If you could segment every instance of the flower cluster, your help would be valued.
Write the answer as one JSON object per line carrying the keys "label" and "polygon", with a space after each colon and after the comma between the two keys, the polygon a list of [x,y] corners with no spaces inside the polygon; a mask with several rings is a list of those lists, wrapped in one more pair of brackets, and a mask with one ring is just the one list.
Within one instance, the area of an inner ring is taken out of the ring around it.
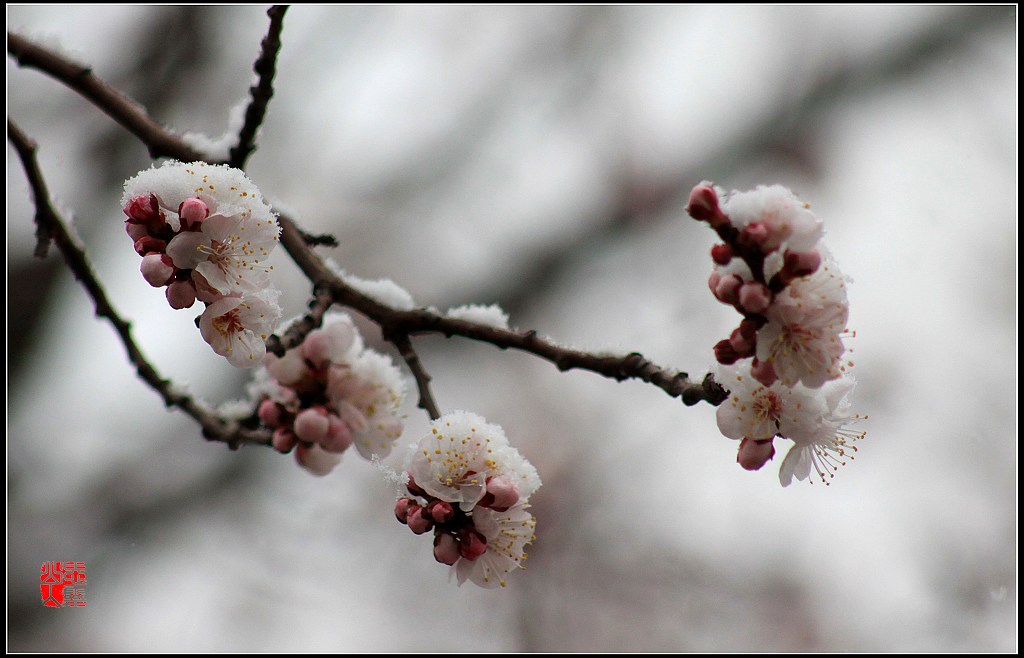
{"label": "flower cluster", "polygon": [[339,463],[343,453],[352,445],[365,459],[386,458],[403,429],[403,420],[400,413],[404,384],[400,373],[388,357],[364,347],[361,337],[350,318],[343,314],[328,315],[323,327],[309,332],[302,344],[288,351],[281,358],[269,353],[265,358],[265,368],[257,372],[257,380],[253,387],[255,395],[261,398],[257,413],[262,423],[273,430],[273,446],[283,454],[294,450],[298,463],[313,474],[325,475]]}
{"label": "flower cluster", "polygon": [[717,300],[734,308],[744,317],[729,337],[714,346],[718,363],[736,368],[722,368],[720,382],[731,392],[729,401],[718,408],[718,425],[725,436],[741,440],[737,461],[748,470],[758,470],[774,456],[774,437],[792,439],[796,444],[784,460],[780,475],[784,487],[795,477],[805,480],[812,466],[826,482],[855,449],[852,442],[864,435],[844,429],[846,424],[861,417],[850,415],[847,395],[853,387],[851,362],[844,360],[846,327],[849,311],[845,278],[821,242],[824,228],[806,204],[782,186],[760,186],[754,190],[726,195],[705,181],[692,190],[687,211],[696,219],[708,222],[723,241],[710,250],[715,266],[708,283]]}
{"label": "flower cluster", "polygon": [[418,535],[433,530],[435,560],[451,567],[460,585],[468,580],[482,587],[505,587],[507,574],[523,566],[526,556],[525,548],[534,538],[535,519],[528,511],[528,499],[541,483],[536,470],[509,442],[501,428],[472,413],[462,411],[449,414],[433,421],[430,432],[411,448],[406,464],[408,497],[399,498],[395,507],[396,518]]}
{"label": "flower cluster", "polygon": [[265,340],[282,314],[277,304],[278,292],[270,286],[266,260],[278,241],[280,229],[272,211],[251,181],[238,169],[199,162],[191,163],[169,162],[138,174],[125,183],[122,201],[127,232],[142,260],[140,271],[147,282],[154,287],[164,287],[168,304],[175,309],[191,308],[198,299],[207,305],[198,324],[203,337],[213,349],[236,367],[258,367],[265,353]]}
{"label": "flower cluster", "polygon": [[724,436],[741,441],[736,461],[746,470],[757,470],[775,456],[774,438],[792,439],[794,444],[783,461],[779,471],[781,485],[788,486],[794,477],[801,481],[808,478],[812,468],[820,480],[828,484],[838,467],[853,459],[857,449],[856,442],[865,436],[865,432],[849,429],[851,424],[866,417],[852,413],[849,397],[855,383],[851,374],[832,380],[815,389],[801,385],[787,386],[778,381],[769,386],[763,385],[752,376],[749,364],[722,366],[719,371],[719,382],[730,390],[730,397],[717,410],[718,425]]}

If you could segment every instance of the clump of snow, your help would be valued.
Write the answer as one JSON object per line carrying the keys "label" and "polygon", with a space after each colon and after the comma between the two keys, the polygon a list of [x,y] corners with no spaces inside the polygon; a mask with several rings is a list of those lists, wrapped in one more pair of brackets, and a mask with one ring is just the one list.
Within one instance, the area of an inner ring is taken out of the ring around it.
{"label": "clump of snow", "polygon": [[231,420],[241,420],[250,417],[254,414],[254,405],[252,401],[239,399],[224,402],[217,407],[218,414],[224,418]]}
{"label": "clump of snow", "polygon": [[182,134],[181,138],[187,145],[205,155],[208,160],[227,160],[230,156],[230,149],[238,144],[238,137],[244,124],[245,114],[250,99],[246,97],[233,106],[229,112],[228,125],[225,132],[221,136],[213,138],[201,133],[189,131]]}
{"label": "clump of snow", "polygon": [[342,269],[331,259],[325,259],[326,265],[349,286],[369,297],[396,310],[405,311],[413,310],[416,306],[410,293],[391,280],[386,278],[373,280],[365,279],[348,273]]}
{"label": "clump of snow", "polygon": [[485,305],[473,304],[450,308],[444,315],[449,318],[473,322],[505,330],[509,329],[509,315],[501,307],[496,304]]}

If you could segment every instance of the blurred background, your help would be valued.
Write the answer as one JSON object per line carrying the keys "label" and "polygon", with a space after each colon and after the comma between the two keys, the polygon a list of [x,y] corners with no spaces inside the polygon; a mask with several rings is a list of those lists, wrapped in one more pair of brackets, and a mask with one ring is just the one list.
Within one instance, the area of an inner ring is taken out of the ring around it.
{"label": "blurred background", "polygon": [[[313,231],[334,233],[341,245],[329,254],[353,275],[393,278],[425,306],[500,303],[518,326],[585,348],[636,351],[699,376],[739,318],[706,291],[713,233],[684,215],[688,189],[705,178],[732,190],[779,182],[796,191],[825,222],[829,247],[849,277],[857,411],[870,416],[859,454],[828,486],[778,483],[779,458],[755,474],[735,464],[736,443],[719,435],[711,406],[686,407],[652,386],[610,380],[460,339],[423,338],[417,344],[443,409],[471,409],[502,425],[546,483],[532,499],[539,526],[528,567],[501,592],[456,586],[432,557],[429,537],[416,537],[393,519],[394,486],[355,454],[321,480],[272,451],[207,444],[190,418],[170,411],[135,377],[120,344],[56,255],[34,261],[31,195],[13,148],[7,148],[8,378],[8,649],[14,651],[726,651],[1011,652],[1017,649],[1017,76],[1016,7],[293,7],[286,16],[275,94],[248,172],[265,195]],[[141,143],[61,84],[7,61],[8,113],[35,140],[51,192],[71,217],[114,301],[161,372],[215,403],[241,396],[247,379],[201,342],[188,312],[174,312],[142,279],[119,209],[122,181],[151,164]],[[227,129],[231,108],[244,101],[267,22],[263,7],[7,6],[8,28],[59,47],[144,105],[165,125],[215,138]],[[87,608],[43,608],[36,577],[42,561],[85,561]],[[310,286],[280,249],[274,265],[287,316],[303,311]],[[426,431],[427,417],[408,400],[407,436],[386,463],[399,468],[406,444]]]}

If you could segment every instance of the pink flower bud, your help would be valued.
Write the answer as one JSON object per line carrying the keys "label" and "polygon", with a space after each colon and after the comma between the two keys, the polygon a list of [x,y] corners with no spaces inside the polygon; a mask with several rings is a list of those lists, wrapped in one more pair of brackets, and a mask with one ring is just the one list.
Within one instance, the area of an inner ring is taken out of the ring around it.
{"label": "pink flower bud", "polygon": [[766,253],[772,250],[768,245],[768,241],[771,233],[768,227],[764,224],[760,222],[755,222],[746,226],[740,233],[738,237],[739,244],[747,247],[756,248]]}
{"label": "pink flower bud", "polygon": [[149,235],[148,229],[143,225],[131,223],[132,222],[125,220],[125,228],[126,232],[131,239],[136,242],[141,238]]}
{"label": "pink flower bud", "polygon": [[478,532],[474,528],[467,527],[459,530],[459,550],[462,557],[470,561],[474,560],[486,552],[487,544],[486,539]]}
{"label": "pink flower bud", "polygon": [[721,273],[714,269],[709,276],[708,283],[709,288],[712,293],[717,296],[717,288],[723,277]]}
{"label": "pink flower bud", "polygon": [[137,253],[141,256],[145,256],[152,253],[158,253],[162,254],[166,251],[167,243],[166,241],[153,237],[148,234],[136,240],[134,247]]}
{"label": "pink flower bud", "polygon": [[282,453],[288,453],[298,445],[298,440],[291,428],[283,427],[278,427],[274,432],[272,436],[272,445],[274,449]]}
{"label": "pink flower bud", "polygon": [[319,442],[322,448],[330,452],[339,453],[343,452],[351,446],[354,440],[352,432],[348,425],[336,415],[332,413],[328,413],[327,417],[328,423],[328,429],[326,434]]}
{"label": "pink flower bud", "polygon": [[772,300],[772,296],[769,290],[764,284],[757,282],[748,282],[743,284],[739,291],[739,303],[743,310],[748,313],[758,314],[764,312],[769,306]]}
{"label": "pink flower bud", "polygon": [[315,369],[319,370],[330,364],[332,356],[331,351],[331,340],[328,334],[322,329],[315,329],[307,335],[300,348],[302,355]]}
{"label": "pink flower bud", "polygon": [[737,361],[740,357],[732,346],[729,340],[728,339],[717,342],[714,348],[715,356],[719,363],[726,365],[731,365]]}
{"label": "pink flower bud", "polygon": [[720,209],[718,195],[712,186],[703,183],[692,188],[686,211],[696,220],[707,221],[714,229],[730,222]]}
{"label": "pink flower bud", "polygon": [[821,262],[821,258],[820,254],[816,249],[808,252],[797,252],[787,251],[784,258],[784,263],[781,275],[785,284],[794,279],[811,275],[819,269]]}
{"label": "pink flower bud", "polygon": [[753,356],[756,345],[756,334],[754,339],[749,338],[743,334],[740,328],[736,328],[731,334],[729,340],[730,345],[736,353],[738,358],[743,358]]}
{"label": "pink flower bud", "polygon": [[423,534],[433,528],[433,522],[426,514],[424,508],[417,506],[410,509],[406,517],[409,528],[417,535]]}
{"label": "pink flower bud", "polygon": [[411,510],[420,506],[413,499],[405,497],[398,500],[395,505],[394,512],[398,521],[403,524],[407,524],[407,517]]}
{"label": "pink flower bud", "polygon": [[722,266],[726,265],[732,260],[733,254],[732,248],[727,244],[715,244],[711,250],[711,256],[713,261],[717,264]]}
{"label": "pink flower bud", "polygon": [[737,461],[745,470],[752,471],[758,470],[774,457],[775,451],[772,439],[762,440],[745,439],[741,441],[737,457]]}
{"label": "pink flower bud", "polygon": [[738,276],[734,275],[728,275],[721,278],[714,292],[715,296],[722,302],[728,304],[735,304],[739,302],[739,291],[743,283],[742,279]]}
{"label": "pink flower bud", "polygon": [[169,257],[165,254],[152,253],[143,257],[140,266],[140,270],[145,280],[153,287],[161,287],[172,282],[175,274],[175,268]]}
{"label": "pink flower bud", "polygon": [[778,377],[776,372],[771,362],[763,362],[755,358],[752,363],[751,368],[751,374],[753,378],[764,386],[770,387],[777,381]]}
{"label": "pink flower bud", "polygon": [[134,224],[143,224],[154,225],[162,222],[161,220],[158,201],[155,195],[151,194],[148,196],[140,196],[130,199],[123,210],[128,217],[128,221]]}
{"label": "pink flower bud", "polygon": [[442,564],[453,565],[461,557],[459,543],[451,533],[443,532],[435,536],[433,553],[436,560]]}
{"label": "pink flower bud", "polygon": [[196,298],[205,303],[210,304],[214,303],[225,296],[210,284],[197,270],[192,270],[192,279],[195,290]]}
{"label": "pink flower bud", "polygon": [[421,496],[425,497],[427,495],[425,490],[418,486],[414,480],[411,472],[407,471],[408,479],[406,486],[411,495],[417,496]]}
{"label": "pink flower bud", "polygon": [[165,294],[169,305],[174,309],[178,310],[188,308],[194,305],[196,298],[196,291],[194,286],[190,280],[178,280],[169,284],[166,289]]}
{"label": "pink flower bud", "polygon": [[293,429],[296,435],[300,440],[311,443],[320,443],[327,434],[329,427],[329,423],[326,411],[323,407],[316,407],[303,410],[297,414],[293,425]]}
{"label": "pink flower bud", "polygon": [[454,509],[451,504],[445,501],[436,500],[430,503],[427,507],[427,513],[433,521],[440,524],[449,522],[455,515]]}
{"label": "pink flower bud", "polygon": [[198,230],[201,222],[209,216],[209,209],[206,203],[200,199],[193,197],[184,200],[179,206],[178,213],[181,220],[181,226],[182,230]]}
{"label": "pink flower bud", "polygon": [[486,493],[479,503],[481,506],[490,508],[500,512],[506,511],[519,501],[519,489],[515,482],[506,476],[500,475],[487,478],[486,483]]}
{"label": "pink flower bud", "polygon": [[324,451],[315,445],[308,445],[300,443],[295,451],[296,459],[300,466],[312,474],[318,476],[324,476],[334,469],[340,461],[341,457]]}
{"label": "pink flower bud", "polygon": [[276,428],[280,426],[284,423],[285,411],[278,403],[268,399],[264,399],[260,404],[258,408],[258,416],[261,422],[268,427],[272,428]]}

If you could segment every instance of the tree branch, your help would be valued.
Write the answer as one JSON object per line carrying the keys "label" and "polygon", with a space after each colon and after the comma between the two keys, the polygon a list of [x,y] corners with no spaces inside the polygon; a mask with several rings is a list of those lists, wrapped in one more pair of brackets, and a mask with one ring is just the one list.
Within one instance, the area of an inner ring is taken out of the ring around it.
{"label": "tree branch", "polygon": [[396,335],[442,334],[447,337],[459,336],[491,344],[503,349],[511,348],[527,352],[551,362],[560,370],[583,369],[617,380],[638,379],[659,387],[672,397],[681,397],[688,406],[703,400],[716,406],[726,399],[727,393],[710,375],[699,383],[692,382],[687,373],[659,366],[635,352],[624,356],[604,355],[566,348],[538,336],[536,331],[517,332],[468,321],[446,317],[427,309],[401,310],[392,308],[348,285],[307,245],[290,217],[282,215],[278,218],[282,226],[281,243],[305,275],[317,285],[329,289],[335,302],[355,309],[381,326],[385,336]]}
{"label": "tree branch", "polygon": [[[703,400],[717,406],[726,398],[728,393],[709,376],[699,383],[691,381],[687,373],[659,366],[635,352],[623,356],[595,354],[563,347],[538,336],[536,331],[514,332],[464,320],[449,318],[425,309],[407,311],[392,308],[350,286],[322,261],[293,220],[280,214],[281,244],[315,287],[326,289],[334,302],[355,309],[380,325],[385,335],[441,334],[447,337],[458,336],[492,344],[502,349],[511,348],[530,353],[553,363],[559,370],[584,369],[616,380],[637,379],[659,387],[672,397],[681,397],[688,406]],[[151,130],[135,134],[153,150],[158,144],[178,144],[189,151],[186,159],[205,159],[204,154],[194,151],[166,129],[153,122]],[[110,90],[116,102],[99,106],[121,124],[127,126],[126,117],[144,111],[127,98],[114,91],[88,73],[95,85]],[[83,68],[65,61],[55,53],[45,51],[49,65],[36,67],[75,89],[75,73]],[[43,50],[18,36],[17,53],[9,46],[9,50],[22,61],[20,53]],[[83,93],[90,101],[95,98]]]}
{"label": "tree branch", "polygon": [[123,126],[146,145],[152,158],[171,157],[184,161],[201,160],[203,156],[149,116],[143,107],[111,87],[93,74],[91,67],[80,65],[23,37],[8,31],[8,51],[18,62],[19,66],[38,69],[71,88]]}
{"label": "tree branch", "polygon": [[432,420],[437,420],[441,415],[428,384],[432,378],[426,371],[406,332],[391,336],[384,336],[394,344],[405,361],[413,375],[417,384],[419,395],[418,407],[425,410]]}
{"label": "tree branch", "polygon": [[258,82],[250,87],[251,101],[246,110],[244,123],[239,135],[238,144],[230,150],[229,165],[241,169],[245,166],[247,159],[255,149],[255,140],[256,134],[265,117],[267,107],[274,93],[273,84],[276,67],[276,61],[281,45],[280,37],[283,26],[283,19],[288,6],[284,5],[274,5],[266,12],[270,18],[270,25],[266,36],[261,43],[261,52],[253,67],[254,72],[258,75]]}
{"label": "tree branch", "polygon": [[[200,424],[206,439],[225,442],[234,450],[246,443],[270,445],[270,433],[245,429],[238,422],[225,420],[204,404],[175,387],[170,380],[164,379],[147,359],[132,337],[130,324],[121,318],[110,302],[105,291],[94,272],[82,247],[68,229],[66,223],[53,206],[35,156],[37,145],[8,117],[8,137],[19,156],[32,190],[36,208],[37,235],[44,235],[55,243],[72,273],[85,289],[94,302],[96,315],[111,321],[139,376],[162,397],[166,406],[180,408]],[[42,257],[46,251],[37,247],[36,255]]]}

